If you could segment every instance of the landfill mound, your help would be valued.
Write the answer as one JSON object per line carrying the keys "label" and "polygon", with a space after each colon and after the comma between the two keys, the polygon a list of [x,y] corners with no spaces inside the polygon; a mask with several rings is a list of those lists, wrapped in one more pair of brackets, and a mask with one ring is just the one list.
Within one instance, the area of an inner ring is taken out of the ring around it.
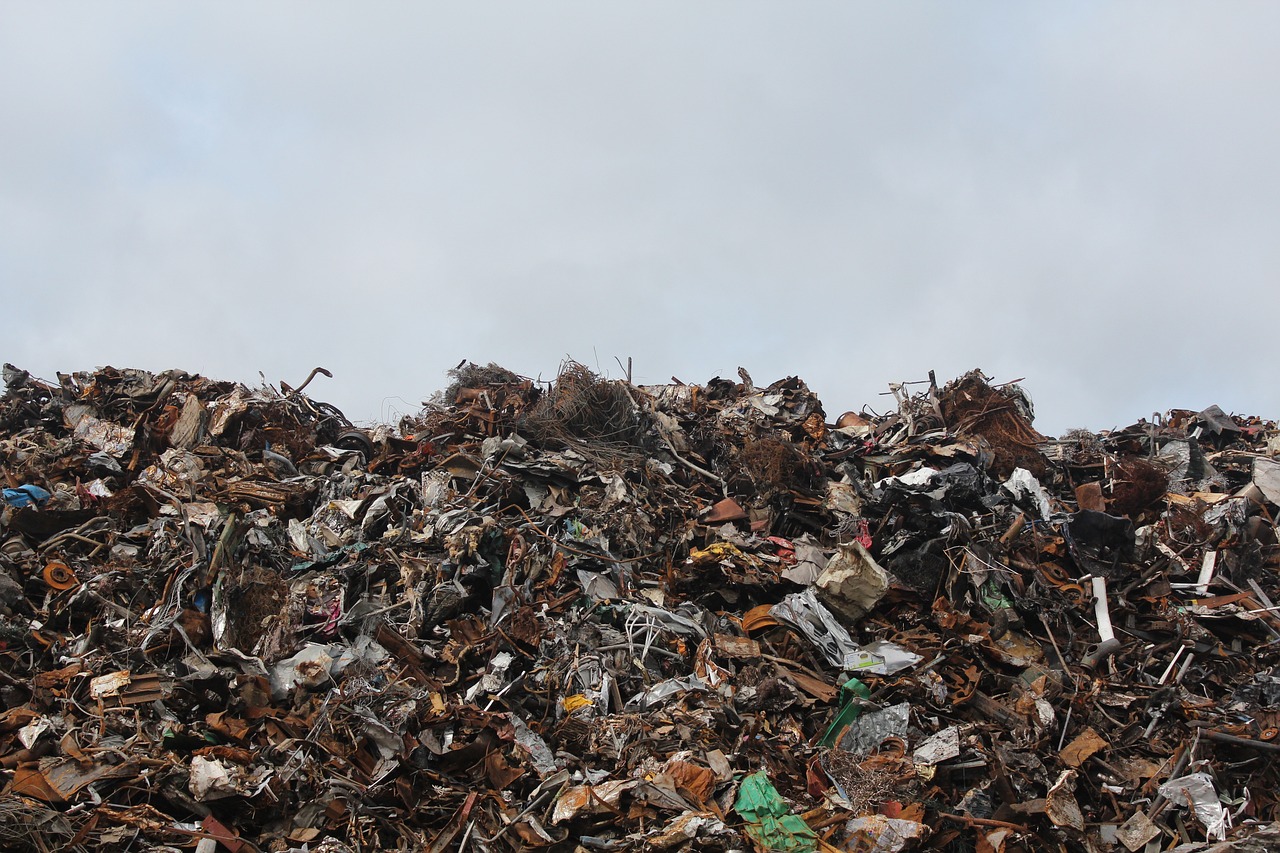
{"label": "landfill mound", "polygon": [[1280,435],[1273,421],[1182,409],[1119,431],[1048,438],[1034,429],[1029,395],[974,371],[948,383],[892,384],[892,411],[829,414],[797,377],[756,388],[747,374],[697,385],[637,386],[568,362],[550,384],[469,362],[451,371],[448,389],[398,425],[356,429],[340,411],[286,385],[253,388],[182,372],[103,369],[42,380],[6,364],[0,410],[0,702],[0,845],[9,850],[254,851],[915,851],[1240,851],[1279,850],[1280,628],[1276,514],[1280,506]]}

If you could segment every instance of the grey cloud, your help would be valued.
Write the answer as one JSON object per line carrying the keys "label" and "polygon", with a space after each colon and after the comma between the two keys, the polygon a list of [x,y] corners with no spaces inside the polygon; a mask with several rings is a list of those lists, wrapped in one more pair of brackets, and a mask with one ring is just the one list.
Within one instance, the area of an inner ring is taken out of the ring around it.
{"label": "grey cloud", "polygon": [[1003,380],[1026,376],[1046,431],[1123,424],[1167,406],[1207,406],[1276,415],[1280,402],[1268,346],[1275,322],[1276,216],[1276,9],[1270,5],[1137,3],[1010,8],[1007,4],[524,4],[384,6],[139,3],[43,7],[9,4],[0,37],[0,103],[6,150],[0,162],[0,293],[7,303],[3,357],[44,375],[107,363],[186,368],[221,377],[296,381],[317,363],[337,374],[315,390],[360,419],[385,417],[393,404],[408,408],[447,381],[442,371],[465,356],[548,378],[566,354],[616,373],[615,357],[634,356],[638,379],[700,381],[745,365],[757,379],[802,375],[834,410],[883,403],[886,382],[983,367]]}

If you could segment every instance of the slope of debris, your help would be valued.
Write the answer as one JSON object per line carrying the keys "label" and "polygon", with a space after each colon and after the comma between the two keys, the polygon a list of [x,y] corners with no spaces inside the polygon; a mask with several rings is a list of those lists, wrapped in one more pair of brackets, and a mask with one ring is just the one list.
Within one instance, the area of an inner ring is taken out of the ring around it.
{"label": "slope of debris", "polygon": [[894,385],[895,412],[829,415],[801,379],[637,386],[567,363],[555,382],[540,384],[497,366],[462,365],[439,400],[395,426],[357,429],[337,410],[287,386],[251,388],[187,373],[104,369],[41,380],[6,364],[0,410],[0,772],[0,848],[17,850],[248,851],[705,851],[1264,851],[1280,846],[1275,755],[1280,749],[1280,556],[1274,523],[1280,500],[1280,437],[1275,422],[1186,409],[1109,434],[1040,435],[1025,391],[972,372],[948,384]]}

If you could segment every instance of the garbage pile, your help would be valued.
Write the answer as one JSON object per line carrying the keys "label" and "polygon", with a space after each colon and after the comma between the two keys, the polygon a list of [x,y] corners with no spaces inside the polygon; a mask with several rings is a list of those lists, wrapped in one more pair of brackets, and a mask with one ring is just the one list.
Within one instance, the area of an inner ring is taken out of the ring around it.
{"label": "garbage pile", "polygon": [[1035,431],[1030,397],[975,370],[948,384],[891,385],[892,409],[829,415],[796,377],[757,388],[746,373],[697,385],[638,386],[567,363],[553,383],[538,383],[499,367],[463,364],[442,396],[393,427],[356,428],[338,411],[285,384],[252,388],[177,371],[97,370],[44,381],[6,364],[0,410],[0,771],[0,845],[9,850],[256,851],[946,851],[1263,851],[1280,847],[1276,753],[1280,751],[1280,556],[1274,523],[1280,502],[1280,433],[1273,421],[1181,409],[1122,430],[1048,438]]}

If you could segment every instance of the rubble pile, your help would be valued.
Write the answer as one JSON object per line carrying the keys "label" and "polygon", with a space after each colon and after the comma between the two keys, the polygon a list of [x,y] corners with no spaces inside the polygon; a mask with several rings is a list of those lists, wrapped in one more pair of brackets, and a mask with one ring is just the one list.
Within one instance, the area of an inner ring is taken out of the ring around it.
{"label": "rubble pile", "polygon": [[1028,394],[973,371],[948,384],[892,385],[893,410],[830,416],[796,377],[757,388],[750,378],[642,387],[567,363],[554,383],[537,383],[495,365],[462,364],[439,399],[397,425],[357,429],[338,410],[286,385],[252,388],[186,373],[106,369],[41,380],[6,364],[0,410],[0,772],[0,848],[18,850],[376,851],[658,850],[1038,853],[1042,851],[1267,851],[1280,846],[1276,753],[1280,751],[1280,556],[1274,523],[1280,504],[1280,435],[1273,421],[1181,409],[1122,430],[1048,438],[1035,430]]}

